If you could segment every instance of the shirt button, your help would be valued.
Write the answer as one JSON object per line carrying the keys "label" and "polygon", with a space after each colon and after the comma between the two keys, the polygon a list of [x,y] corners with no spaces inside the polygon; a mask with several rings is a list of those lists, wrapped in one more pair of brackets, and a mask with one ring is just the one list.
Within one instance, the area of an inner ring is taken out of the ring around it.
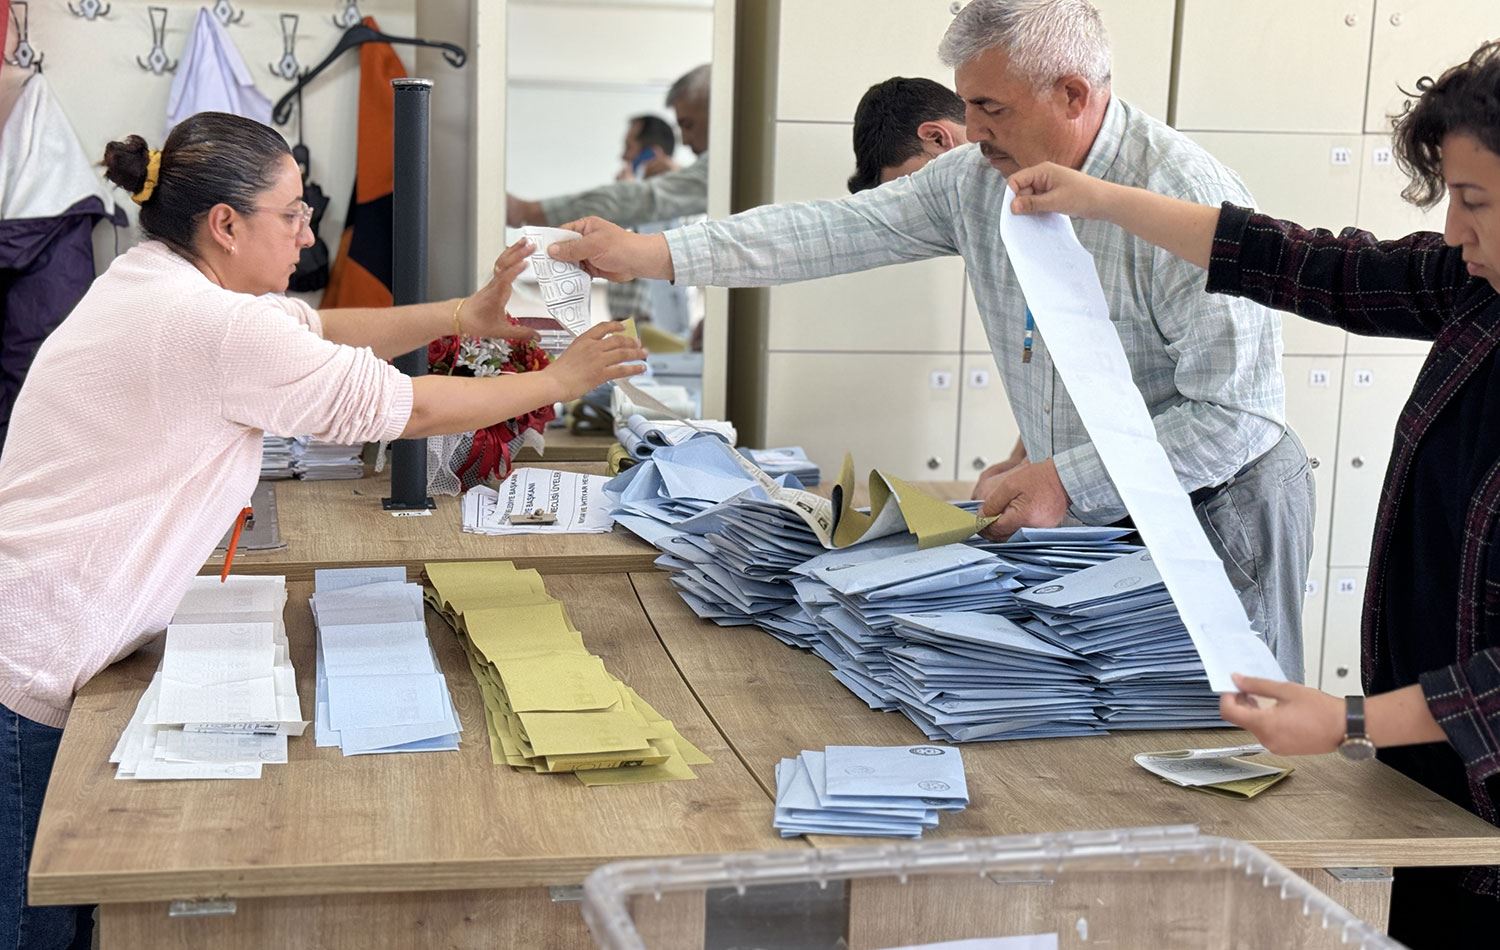
{"label": "shirt button", "polygon": [[1044,406],[1043,411],[1044,415],[1050,415],[1052,411],[1051,406]]}

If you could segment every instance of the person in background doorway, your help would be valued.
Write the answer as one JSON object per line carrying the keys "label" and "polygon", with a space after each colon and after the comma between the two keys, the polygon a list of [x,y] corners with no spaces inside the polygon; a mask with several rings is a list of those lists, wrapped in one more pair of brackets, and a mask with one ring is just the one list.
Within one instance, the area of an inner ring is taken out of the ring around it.
{"label": "person in background doorway", "polygon": [[[1500,523],[1500,91],[1500,43],[1494,41],[1423,89],[1413,108],[1397,119],[1394,143],[1399,164],[1412,178],[1404,196],[1426,208],[1450,193],[1445,231],[1382,241],[1367,232],[1310,230],[1232,205],[1207,206],[1123,186],[1047,163],[1014,174],[1017,213],[1052,211],[1111,223],[1207,270],[1207,291],[1246,298],[1354,333],[1435,341],[1400,419],[1377,518],[1363,614],[1362,672],[1365,697],[1337,698],[1305,686],[1236,677],[1243,694],[1224,696],[1221,713],[1279,754],[1320,754],[1339,750],[1354,759],[1372,755],[1494,824],[1500,795]],[[1413,947],[1494,947],[1500,918],[1500,868],[1397,868],[1390,915],[1390,936]]]}
{"label": "person in background doorway", "polygon": [[649,114],[634,116],[629,120],[621,157],[623,165],[615,181],[631,181],[654,177],[680,168],[673,159],[677,145],[676,135],[670,124],[658,116]]}
{"label": "person in background doorway", "polygon": [[580,193],[537,200],[525,200],[507,193],[507,223],[511,228],[526,225],[554,225],[592,215],[625,227],[706,214],[709,166],[707,157],[711,67],[705,63],[677,79],[670,88],[664,103],[674,110],[682,142],[699,157],[692,165],[642,180],[620,181]]}

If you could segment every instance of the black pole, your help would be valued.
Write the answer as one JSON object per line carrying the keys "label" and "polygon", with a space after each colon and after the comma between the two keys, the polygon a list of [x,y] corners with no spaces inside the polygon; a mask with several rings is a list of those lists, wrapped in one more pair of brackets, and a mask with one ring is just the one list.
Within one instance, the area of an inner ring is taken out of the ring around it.
{"label": "black pole", "polygon": [[[428,198],[430,101],[432,81],[427,79],[394,79],[394,162],[392,292],[394,305],[424,303],[427,297]],[[386,510],[415,510],[436,508],[433,499],[427,495],[427,456],[425,439],[398,440],[392,445],[391,496],[382,502]],[[427,351],[424,347],[395,358],[395,366],[410,377],[427,374]]]}

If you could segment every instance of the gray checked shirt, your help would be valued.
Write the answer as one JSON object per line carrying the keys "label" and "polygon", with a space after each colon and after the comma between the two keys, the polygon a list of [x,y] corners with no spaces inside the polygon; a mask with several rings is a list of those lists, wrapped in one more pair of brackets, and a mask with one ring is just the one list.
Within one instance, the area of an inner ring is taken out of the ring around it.
{"label": "gray checked shirt", "polygon": [[[999,234],[1006,181],[972,144],[948,152],[912,175],[853,196],[752,209],[722,220],[704,222],[666,232],[678,283],[721,286],[759,286],[801,281],[944,255],[962,255],[984,325],[1030,460],[1053,458],[1076,517],[1087,523],[1112,523],[1127,514],[1038,333],[1030,363],[1022,363],[1026,304]],[[1093,254],[1133,376],[1154,418],[1157,435],[1186,491],[1222,484],[1275,445],[1286,428],[1280,317],[1249,301],[1204,293],[1205,272],[1105,222],[1074,221],[1079,240]],[[1206,204],[1254,205],[1238,177],[1180,133],[1114,97],[1082,170],[1096,177]]]}
{"label": "gray checked shirt", "polygon": [[690,166],[642,180],[616,182],[571,195],[541,199],[541,208],[548,224],[555,226],[592,215],[626,227],[678,218],[694,217],[706,213],[709,169],[708,157],[705,153]]}

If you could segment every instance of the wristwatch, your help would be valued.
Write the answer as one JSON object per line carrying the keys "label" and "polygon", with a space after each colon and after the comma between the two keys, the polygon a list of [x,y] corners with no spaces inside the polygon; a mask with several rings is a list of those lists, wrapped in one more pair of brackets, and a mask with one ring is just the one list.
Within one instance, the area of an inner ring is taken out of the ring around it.
{"label": "wristwatch", "polygon": [[1367,736],[1365,730],[1365,716],[1364,697],[1360,695],[1346,696],[1346,725],[1344,738],[1337,749],[1345,758],[1356,761],[1367,760],[1375,756],[1377,749]]}

